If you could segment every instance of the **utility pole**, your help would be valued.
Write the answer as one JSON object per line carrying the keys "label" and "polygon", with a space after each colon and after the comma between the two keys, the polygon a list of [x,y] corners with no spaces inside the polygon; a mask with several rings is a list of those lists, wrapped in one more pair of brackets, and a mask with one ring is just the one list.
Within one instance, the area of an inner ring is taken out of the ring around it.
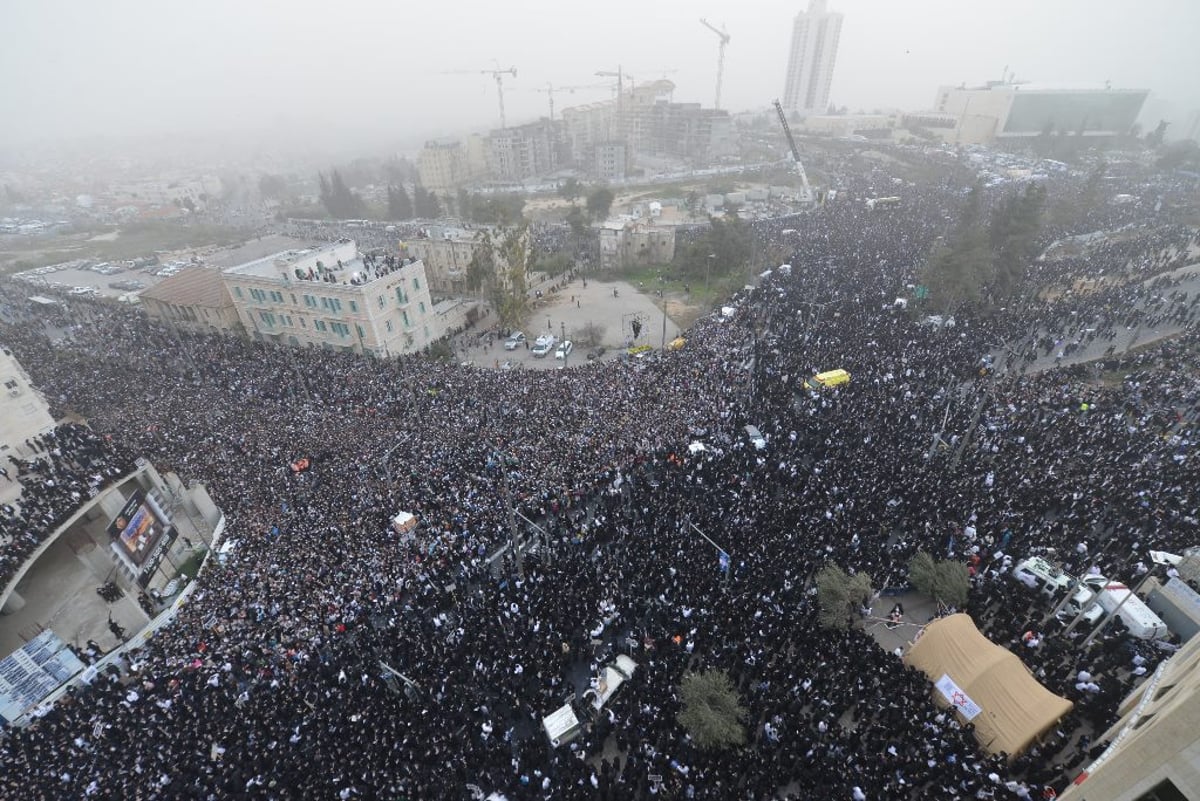
{"label": "utility pole", "polygon": [[719,558],[725,559],[725,581],[728,582],[730,572],[732,568],[731,563],[731,555],[714,541],[697,526],[689,520],[688,525],[718,551]]}
{"label": "utility pole", "polygon": [[493,453],[499,458],[502,481],[502,486],[509,532],[510,549],[513,553],[519,573],[522,567],[520,550],[518,546],[518,532],[516,520],[516,513],[512,502],[511,491],[507,466],[508,455],[498,448],[493,448]]}

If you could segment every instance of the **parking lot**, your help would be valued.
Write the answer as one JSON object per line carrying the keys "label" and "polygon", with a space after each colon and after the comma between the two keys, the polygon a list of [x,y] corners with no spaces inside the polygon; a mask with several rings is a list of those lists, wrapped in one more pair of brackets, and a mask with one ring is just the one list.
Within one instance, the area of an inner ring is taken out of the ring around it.
{"label": "parking lot", "polygon": [[[626,282],[589,280],[585,288],[583,279],[576,279],[556,293],[546,293],[541,299],[537,299],[523,329],[527,343],[514,350],[505,350],[502,338],[490,344],[474,344],[458,354],[459,361],[493,369],[555,369],[588,363],[588,353],[604,347],[603,360],[616,358],[631,345],[649,345],[656,349],[680,335],[681,329],[675,321],[666,318],[664,340],[664,315],[653,296],[642,293]],[[574,343],[574,351],[564,360],[556,359],[554,349],[542,358],[532,355],[537,336],[550,333],[559,341],[564,335]],[[578,340],[581,330],[593,326],[599,335],[599,347]],[[640,335],[634,341],[632,325],[635,320],[640,324]]]}
{"label": "parking lot", "polygon": [[[34,293],[70,292],[75,288],[93,288],[97,295],[116,298],[127,292],[138,291],[152,286],[167,277],[155,274],[167,269],[166,265],[154,265],[141,268],[109,269],[107,274],[81,266],[73,267],[40,268],[21,274],[14,274],[13,279],[25,284]],[[141,287],[135,287],[133,282],[140,283]]]}

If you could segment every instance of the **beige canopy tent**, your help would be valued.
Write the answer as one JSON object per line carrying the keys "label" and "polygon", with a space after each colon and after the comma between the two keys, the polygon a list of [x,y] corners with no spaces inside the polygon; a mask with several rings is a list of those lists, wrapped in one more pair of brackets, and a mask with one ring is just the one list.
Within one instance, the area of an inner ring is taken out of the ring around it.
{"label": "beige canopy tent", "polygon": [[982,748],[992,754],[1003,752],[1012,757],[1022,752],[1072,708],[1071,702],[1050,692],[1037,681],[1016,655],[984,637],[967,614],[954,614],[930,623],[909,647],[903,662],[924,672],[935,684],[934,699],[941,707],[954,706],[961,721],[974,723],[976,739]]}

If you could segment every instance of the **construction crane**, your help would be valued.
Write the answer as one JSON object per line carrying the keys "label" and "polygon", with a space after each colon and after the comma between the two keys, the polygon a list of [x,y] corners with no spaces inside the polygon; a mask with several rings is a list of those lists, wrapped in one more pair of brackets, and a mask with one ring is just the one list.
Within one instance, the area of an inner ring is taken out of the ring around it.
{"label": "construction crane", "polygon": [[730,36],[723,28],[719,29],[712,25],[705,19],[701,17],[700,22],[719,37],[719,52],[714,109],[720,109],[721,91],[723,76],[723,67],[724,63],[725,49],[730,40]]}
{"label": "construction crane", "polygon": [[566,92],[573,93],[578,90],[609,88],[610,85],[606,83],[600,83],[587,85],[565,86],[555,86],[548,82],[544,88],[535,88],[533,91],[546,94],[548,98],[549,110],[549,118],[552,123],[554,119],[554,92]]}
{"label": "construction crane", "polygon": [[[624,101],[623,97],[624,93],[624,81],[627,77],[632,82],[633,77],[625,73],[620,65],[616,71],[598,71],[594,74],[598,77],[615,77],[617,80],[616,111],[615,118],[616,116],[617,128],[616,135],[621,136],[624,132],[624,120],[623,109]],[[609,135],[610,139],[614,134],[610,127]]]}
{"label": "construction crane", "polygon": [[503,75],[510,75],[515,78],[518,72],[514,66],[507,69],[500,69],[497,63],[497,68],[493,70],[464,70],[444,71],[440,74],[481,74],[490,75],[494,78],[497,87],[501,128],[507,128],[504,104],[503,81]]}
{"label": "construction crane", "polygon": [[786,115],[780,101],[776,99],[774,104],[793,157],[796,169],[801,181],[801,202],[810,203],[813,199],[813,193],[800,157],[799,151],[787,120]]}

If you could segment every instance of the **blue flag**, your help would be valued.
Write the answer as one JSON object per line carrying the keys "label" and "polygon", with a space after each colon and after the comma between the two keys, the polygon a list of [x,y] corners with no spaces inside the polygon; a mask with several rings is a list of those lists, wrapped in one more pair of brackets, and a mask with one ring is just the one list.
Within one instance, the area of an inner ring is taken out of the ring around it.
{"label": "blue flag", "polygon": [[722,550],[719,553],[719,569],[723,572],[728,572],[730,564],[730,559],[728,554]]}

